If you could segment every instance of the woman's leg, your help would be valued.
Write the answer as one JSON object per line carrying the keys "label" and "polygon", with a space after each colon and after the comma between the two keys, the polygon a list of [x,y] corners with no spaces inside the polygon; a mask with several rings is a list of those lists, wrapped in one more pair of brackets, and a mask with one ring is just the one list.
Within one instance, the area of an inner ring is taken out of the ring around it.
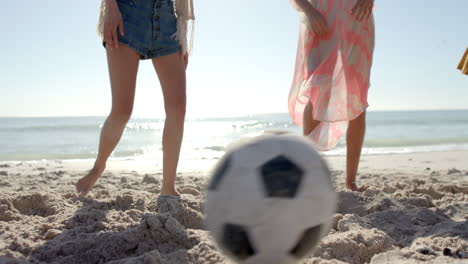
{"label": "woman's leg", "polygon": [[320,123],[320,121],[316,120],[313,119],[313,107],[311,103],[309,102],[306,106],[304,110],[303,119],[303,135],[306,136],[310,134]]}
{"label": "woman's leg", "polygon": [[183,56],[177,53],[153,59],[153,64],[159,78],[163,93],[166,116],[163,134],[163,183],[161,189],[160,195],[179,195],[176,190],[175,186],[175,182],[179,158],[183,135],[186,109],[186,85],[185,64]]}
{"label": "woman's leg", "polygon": [[106,161],[118,143],[121,137],[125,127],[131,115],[133,107],[137,72],[139,63],[139,55],[127,46],[119,45],[119,48],[107,49],[107,56],[112,95],[112,106],[111,111],[105,122],[101,131],[98,155],[94,165],[90,172],[77,182],[76,187],[78,192],[85,194],[90,191],[106,167]]}
{"label": "woman's leg", "polygon": [[349,125],[347,133],[347,170],[346,187],[354,191],[364,191],[365,187],[358,188],[356,185],[356,177],[358,169],[364,138],[366,129],[366,111],[360,115],[360,116],[353,120],[349,122]]}

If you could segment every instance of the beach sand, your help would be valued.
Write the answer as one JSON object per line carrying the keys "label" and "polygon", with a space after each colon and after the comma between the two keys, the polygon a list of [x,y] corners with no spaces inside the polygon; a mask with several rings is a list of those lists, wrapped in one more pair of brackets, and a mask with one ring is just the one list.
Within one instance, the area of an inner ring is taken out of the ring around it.
{"label": "beach sand", "polygon": [[[161,183],[161,173],[150,161],[110,161],[107,171],[87,197],[80,197],[75,193],[74,184],[91,166],[91,161],[0,162],[0,263],[143,263],[230,263],[216,246],[203,224],[203,195],[213,160],[185,166],[178,179],[178,186],[183,198],[182,202],[173,208],[163,207],[158,209],[155,202]],[[443,248],[468,252],[468,151],[369,156],[363,156],[358,184],[370,186],[364,193],[349,192],[344,187],[344,157],[327,157],[340,199],[338,211],[334,217],[333,228],[321,242],[314,255],[303,262],[308,264],[365,263],[379,264],[390,263],[468,263],[467,261],[441,255]]]}

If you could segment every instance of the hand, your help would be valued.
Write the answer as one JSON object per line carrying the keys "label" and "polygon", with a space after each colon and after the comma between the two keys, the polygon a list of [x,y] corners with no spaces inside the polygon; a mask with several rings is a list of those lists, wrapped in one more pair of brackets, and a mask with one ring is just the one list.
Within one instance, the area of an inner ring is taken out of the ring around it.
{"label": "hand", "polygon": [[354,17],[357,20],[361,22],[368,20],[372,12],[372,9],[374,4],[374,0],[357,0],[356,4],[353,8],[351,13]]}
{"label": "hand", "polygon": [[314,8],[312,8],[306,14],[309,21],[311,27],[314,33],[319,36],[327,33],[328,29],[328,27],[327,22],[325,18],[319,11]]}
{"label": "hand", "polygon": [[118,42],[117,30],[119,30],[121,35],[124,35],[124,30],[122,17],[118,6],[115,0],[106,0],[106,8],[104,22],[104,41],[108,47],[113,48],[118,48]]}

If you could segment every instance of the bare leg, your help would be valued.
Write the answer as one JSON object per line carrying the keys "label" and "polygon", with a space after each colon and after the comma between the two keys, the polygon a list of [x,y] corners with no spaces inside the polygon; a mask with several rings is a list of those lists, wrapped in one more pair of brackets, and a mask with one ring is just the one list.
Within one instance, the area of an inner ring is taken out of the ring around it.
{"label": "bare leg", "polygon": [[313,107],[311,103],[309,102],[306,106],[304,110],[303,121],[303,135],[306,136],[310,134],[320,123],[320,121],[316,120],[313,119]]}
{"label": "bare leg", "polygon": [[186,83],[185,66],[184,57],[177,53],[153,59],[153,64],[158,75],[163,93],[166,116],[163,134],[163,180],[160,195],[179,195],[176,190],[175,186],[175,182],[179,158],[183,135],[186,109]]}
{"label": "bare leg", "polygon": [[365,187],[358,188],[356,185],[356,177],[358,169],[364,138],[366,129],[366,111],[358,117],[350,122],[347,134],[347,171],[346,186],[353,191],[363,191],[367,188]]}
{"label": "bare leg", "polygon": [[133,107],[137,72],[139,63],[139,57],[132,49],[120,44],[119,48],[107,49],[108,66],[112,93],[112,108],[110,113],[105,122],[101,131],[98,155],[96,160],[94,166],[89,173],[79,180],[76,186],[77,191],[83,194],[88,193],[99,178],[106,167],[107,160],[118,143],[121,137],[125,127],[131,115]]}

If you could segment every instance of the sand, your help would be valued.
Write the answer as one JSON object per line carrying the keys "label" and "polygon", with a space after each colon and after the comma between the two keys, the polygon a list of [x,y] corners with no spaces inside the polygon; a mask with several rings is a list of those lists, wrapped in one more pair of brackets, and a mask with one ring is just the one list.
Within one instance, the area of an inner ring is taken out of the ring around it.
{"label": "sand", "polygon": [[[168,203],[158,209],[155,200],[160,188],[161,175],[151,162],[113,161],[108,165],[108,169],[88,197],[79,197],[74,190],[74,184],[89,168],[91,162],[42,161],[38,162],[0,162],[0,263],[194,263],[230,263],[216,246],[203,224],[203,209],[204,191],[213,161],[184,168],[178,179],[178,186],[183,198],[181,203]],[[463,260],[442,255],[443,248],[468,252],[468,152],[441,152],[433,153],[407,154],[363,157],[358,183],[368,185],[369,189],[362,193],[350,192],[344,189],[344,157],[328,158],[336,187],[340,197],[338,212],[334,217],[332,230],[321,242],[314,255],[302,262],[308,264],[369,263],[373,264],[396,263],[468,263],[467,259]]]}

